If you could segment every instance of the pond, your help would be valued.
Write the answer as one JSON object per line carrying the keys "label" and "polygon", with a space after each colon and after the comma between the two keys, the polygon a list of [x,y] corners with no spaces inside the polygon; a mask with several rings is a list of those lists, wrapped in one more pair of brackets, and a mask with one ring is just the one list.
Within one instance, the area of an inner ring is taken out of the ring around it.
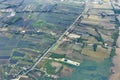
{"label": "pond", "polygon": [[18,61],[19,60],[11,59],[10,62],[12,64],[16,64]]}
{"label": "pond", "polygon": [[25,55],[25,54],[15,51],[13,54],[13,56],[22,57],[26,56]]}

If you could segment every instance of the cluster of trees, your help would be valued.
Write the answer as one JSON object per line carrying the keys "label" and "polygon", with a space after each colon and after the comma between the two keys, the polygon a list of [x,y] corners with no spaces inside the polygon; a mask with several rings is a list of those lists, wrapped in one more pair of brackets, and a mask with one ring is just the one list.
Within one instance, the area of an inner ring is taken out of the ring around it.
{"label": "cluster of trees", "polygon": [[93,44],[93,51],[97,51],[97,44]]}

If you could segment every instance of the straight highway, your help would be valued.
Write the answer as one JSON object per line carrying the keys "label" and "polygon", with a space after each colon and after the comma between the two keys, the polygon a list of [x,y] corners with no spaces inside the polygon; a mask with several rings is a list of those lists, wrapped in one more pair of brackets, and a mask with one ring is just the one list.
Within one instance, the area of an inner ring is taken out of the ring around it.
{"label": "straight highway", "polygon": [[87,12],[88,9],[86,8],[86,4],[85,7],[83,11],[74,21],[67,29],[58,39],[52,46],[48,48],[42,56],[38,58],[38,59],[33,66],[28,69],[26,70],[28,71],[26,71],[22,74],[17,75],[16,77],[20,78],[22,75],[25,75],[34,69],[38,64],[39,63],[43,60],[45,56],[49,53],[52,48],[59,43],[59,40],[60,42],[62,38],[66,35],[68,31],[73,29],[75,26],[74,26],[77,21],[81,18],[83,14]]}

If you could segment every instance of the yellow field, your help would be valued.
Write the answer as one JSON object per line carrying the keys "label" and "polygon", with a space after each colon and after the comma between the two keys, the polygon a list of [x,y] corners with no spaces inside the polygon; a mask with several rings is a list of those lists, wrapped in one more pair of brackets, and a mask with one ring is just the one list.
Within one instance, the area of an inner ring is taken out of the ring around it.
{"label": "yellow field", "polygon": [[105,3],[101,5],[99,4],[94,4],[94,8],[100,8],[104,9],[107,8],[108,9],[112,9],[111,5],[109,3]]}
{"label": "yellow field", "polygon": [[98,41],[93,37],[89,36],[88,39],[87,43],[90,44],[94,43],[98,43]]}
{"label": "yellow field", "polygon": [[90,57],[97,58],[103,60],[105,58],[109,57],[109,53],[111,53],[107,50],[109,49],[105,49],[100,46],[99,45],[96,52],[94,52],[92,48],[94,48],[92,46],[88,46],[86,47],[82,50],[82,54],[83,54]]}

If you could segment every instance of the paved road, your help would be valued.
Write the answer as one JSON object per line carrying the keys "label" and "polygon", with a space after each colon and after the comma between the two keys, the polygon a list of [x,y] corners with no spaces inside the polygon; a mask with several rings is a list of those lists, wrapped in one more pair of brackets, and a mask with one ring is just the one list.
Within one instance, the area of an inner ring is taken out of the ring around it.
{"label": "paved road", "polygon": [[[40,57],[32,67],[22,74],[23,75],[25,75],[35,68],[37,64],[41,62],[43,59],[49,52],[57,43],[58,45],[58,42],[62,39],[64,35],[66,35],[67,32],[75,27],[74,25],[81,17],[85,12],[86,10],[85,8],[84,10],[75,20],[69,27],[59,38],[50,48],[46,51],[42,57]],[[18,75],[19,78],[21,75]]]}

